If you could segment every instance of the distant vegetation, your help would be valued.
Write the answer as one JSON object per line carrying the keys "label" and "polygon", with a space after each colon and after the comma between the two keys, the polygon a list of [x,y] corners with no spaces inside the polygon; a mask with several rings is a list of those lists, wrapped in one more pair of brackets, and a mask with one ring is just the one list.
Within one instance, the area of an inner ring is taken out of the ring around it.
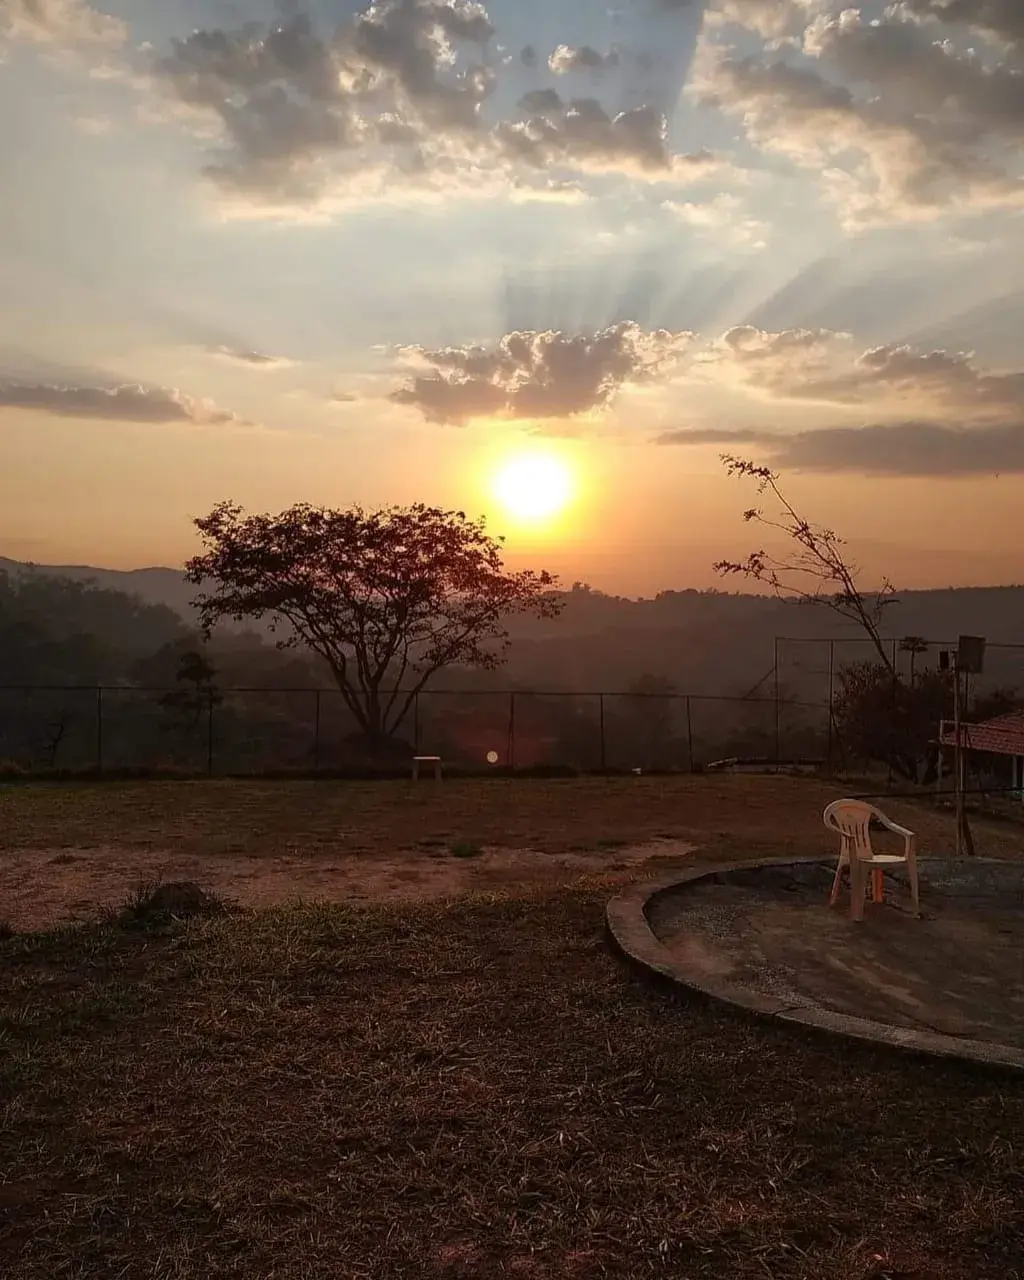
{"label": "distant vegetation", "polygon": [[[805,639],[821,635],[835,639],[833,685],[838,702],[833,751],[885,758],[888,752],[852,733],[840,670],[871,655],[844,622],[816,609],[762,596],[691,590],[665,592],[650,601],[613,597],[578,583],[564,593],[560,618],[513,618],[507,666],[492,672],[456,666],[444,671],[402,733],[454,761],[482,765],[489,749],[509,764],[509,690],[518,689],[576,696],[516,699],[516,765],[562,762],[588,768],[599,766],[599,704],[584,693],[634,693],[604,702],[607,766],[688,767],[691,740],[697,764],[730,755],[771,755],[775,748],[773,661],[776,635],[797,638],[779,644],[780,746],[789,755],[825,754],[830,646]],[[6,686],[81,685],[82,691],[0,691],[0,761],[30,769],[92,767],[100,750],[105,767],[206,769],[213,721],[213,767],[218,771],[347,767],[357,762],[350,741],[358,727],[334,691],[331,676],[318,658],[298,649],[279,651],[266,633],[227,625],[204,643],[195,614],[168,605],[183,598],[181,572],[155,569],[128,576],[97,569],[93,586],[85,569],[75,579],[10,563],[0,575],[0,683]],[[886,634],[950,641],[962,630],[987,635],[991,642],[1024,643],[1024,588],[902,592],[886,612]],[[972,688],[973,697],[1024,688],[1024,652],[990,648],[986,676]],[[943,686],[931,683],[928,706],[914,711],[917,777],[927,777],[927,751],[920,745],[942,711]],[[914,663],[914,688],[938,665],[935,645],[912,653],[896,645],[896,662],[905,681]],[[683,693],[753,698],[732,703],[694,701],[687,725]],[[102,742],[97,742],[97,685],[102,683]],[[819,704],[818,710],[794,707],[800,701]],[[140,594],[113,589],[124,581]]]}

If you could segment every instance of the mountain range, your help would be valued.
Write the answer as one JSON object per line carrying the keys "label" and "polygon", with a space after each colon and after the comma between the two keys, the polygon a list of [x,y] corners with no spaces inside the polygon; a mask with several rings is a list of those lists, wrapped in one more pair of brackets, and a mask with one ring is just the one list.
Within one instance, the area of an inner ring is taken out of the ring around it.
{"label": "mountain range", "polygon": [[[796,603],[762,595],[692,590],[666,591],[651,599],[630,599],[612,596],[579,584],[566,594],[566,606],[560,617],[546,620],[518,619],[514,621],[508,675],[521,688],[620,690],[643,675],[654,675],[687,692],[743,695],[769,678],[778,649],[780,682],[794,690],[824,692],[832,647],[832,667],[871,655],[853,627],[822,606]],[[985,636],[990,644],[985,682],[1024,688],[1024,586],[903,591],[886,611],[884,628],[905,665],[911,658],[899,649],[900,638],[914,635],[933,642],[930,651],[914,661],[933,664],[937,648],[954,644],[961,633]],[[0,571],[16,577],[29,571],[59,576],[134,595],[147,603],[167,605],[191,623],[196,618],[190,602],[195,589],[184,581],[181,570],[165,567],[119,570],[79,565],[31,565],[0,557]]]}

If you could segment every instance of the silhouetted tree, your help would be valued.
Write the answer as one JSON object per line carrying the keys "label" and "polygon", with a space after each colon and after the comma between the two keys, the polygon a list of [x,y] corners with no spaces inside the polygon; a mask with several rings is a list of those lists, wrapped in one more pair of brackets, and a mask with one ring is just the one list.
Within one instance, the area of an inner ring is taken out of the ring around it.
{"label": "silhouetted tree", "polygon": [[884,611],[895,599],[892,584],[886,579],[874,595],[865,595],[857,584],[858,567],[845,557],[843,539],[833,530],[810,522],[797,512],[780,487],[780,477],[769,468],[728,454],[721,459],[730,475],[756,480],[759,495],[770,495],[776,505],[775,512],[767,514],[759,507],[746,509],[743,519],[780,534],[790,543],[792,551],[777,555],[762,549],[750,553],[744,561],[718,561],[713,568],[722,575],[740,575],[770,588],[777,596],[822,604],[863,630],[892,679],[896,677],[895,667],[879,632]]}
{"label": "silhouetted tree", "polygon": [[890,671],[875,662],[861,662],[842,667],[838,673],[838,689],[834,707],[837,726],[846,749],[858,758],[888,764],[898,776],[913,783],[926,782],[934,778],[937,750],[934,745],[941,720],[948,715],[950,688],[948,676],[934,669],[922,671],[913,685],[894,679]]}
{"label": "silhouetted tree", "polygon": [[273,630],[288,628],[278,647],[302,643],[326,662],[346,703],[367,741],[378,744],[397,731],[417,695],[437,671],[454,664],[493,668],[502,664],[509,641],[503,621],[517,612],[553,617],[561,606],[553,576],[546,572],[504,570],[499,540],[489,537],[482,522],[469,520],[464,514],[418,504],[369,512],[361,508],[339,511],[299,504],[278,514],[246,515],[239,506],[226,501],[196,522],[206,549],[186,564],[186,579],[202,589],[194,602],[206,635],[220,619],[268,618]]}
{"label": "silhouetted tree", "polygon": [[910,635],[905,637],[900,641],[899,650],[909,654],[909,668],[910,686],[914,688],[916,669],[916,660],[918,656],[927,654],[929,646],[926,640],[920,636]]}
{"label": "silhouetted tree", "polygon": [[199,651],[192,650],[182,654],[175,677],[177,687],[160,696],[158,700],[163,708],[185,718],[193,728],[197,725],[202,714],[210,711],[222,702],[222,696],[216,685],[217,671]]}

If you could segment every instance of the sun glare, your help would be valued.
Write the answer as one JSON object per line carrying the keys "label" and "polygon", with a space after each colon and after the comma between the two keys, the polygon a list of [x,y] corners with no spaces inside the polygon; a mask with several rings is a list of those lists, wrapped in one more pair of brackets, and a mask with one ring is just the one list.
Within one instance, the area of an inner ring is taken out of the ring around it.
{"label": "sun glare", "polygon": [[500,464],[494,478],[493,494],[506,514],[523,523],[541,524],[559,515],[571,501],[573,494],[573,478],[566,463],[551,454],[531,452],[516,455]]}

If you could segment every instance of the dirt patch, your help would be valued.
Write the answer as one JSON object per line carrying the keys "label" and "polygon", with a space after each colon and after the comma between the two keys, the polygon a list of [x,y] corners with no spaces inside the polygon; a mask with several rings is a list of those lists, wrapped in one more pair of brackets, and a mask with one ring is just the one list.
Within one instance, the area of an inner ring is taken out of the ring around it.
{"label": "dirt patch", "polygon": [[[824,806],[843,792],[821,780],[774,775],[691,777],[449,780],[443,782],[237,781],[0,785],[0,916],[23,928],[94,915],[98,909],[123,900],[140,883],[186,879],[250,907],[311,898],[360,902],[439,899],[476,891],[506,893],[527,886],[556,886],[599,874],[621,884],[699,845],[702,857],[776,856],[832,853],[832,844],[820,822]],[[955,846],[950,816],[894,799],[882,808],[917,832],[921,854],[943,854]],[[1006,825],[976,824],[978,853],[1002,857],[1020,856],[1024,832]]]}
{"label": "dirt patch", "polygon": [[173,850],[110,846],[65,851],[54,871],[54,849],[6,851],[0,866],[0,914],[18,929],[40,929],[60,922],[93,918],[104,909],[120,903],[137,886],[188,880],[246,907],[261,907],[294,900],[362,902],[430,901],[483,892],[506,893],[541,884],[553,887],[572,882],[587,874],[604,874],[612,885],[683,861],[696,847],[683,841],[650,841],[610,852],[547,853],[532,849],[487,846],[473,859],[456,858],[443,849],[411,850],[390,857],[380,854],[308,857],[303,855],[207,857]]}

